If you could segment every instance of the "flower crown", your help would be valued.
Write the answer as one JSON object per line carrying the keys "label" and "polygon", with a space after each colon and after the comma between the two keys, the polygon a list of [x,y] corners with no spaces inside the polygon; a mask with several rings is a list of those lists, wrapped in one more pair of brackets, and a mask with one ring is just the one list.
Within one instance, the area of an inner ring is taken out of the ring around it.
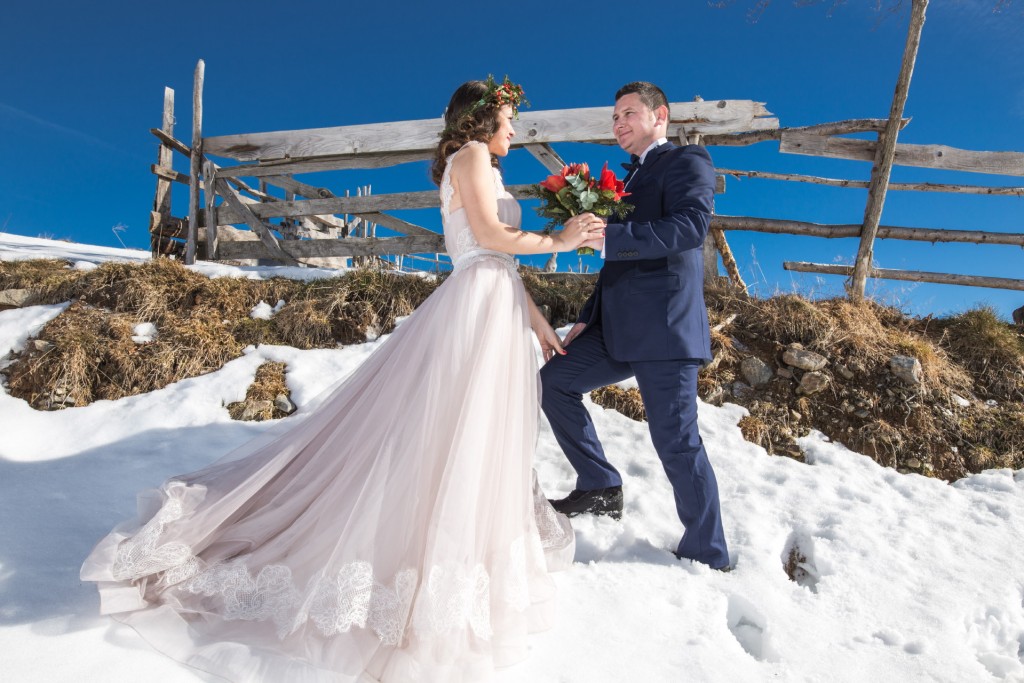
{"label": "flower crown", "polygon": [[453,123],[445,129],[454,128],[457,123],[474,114],[481,109],[492,104],[499,108],[508,104],[512,108],[513,114],[518,119],[518,111],[521,106],[526,107],[530,106],[521,85],[511,82],[507,75],[500,84],[494,80],[493,75],[489,74],[485,83],[486,91],[482,97],[460,113]]}

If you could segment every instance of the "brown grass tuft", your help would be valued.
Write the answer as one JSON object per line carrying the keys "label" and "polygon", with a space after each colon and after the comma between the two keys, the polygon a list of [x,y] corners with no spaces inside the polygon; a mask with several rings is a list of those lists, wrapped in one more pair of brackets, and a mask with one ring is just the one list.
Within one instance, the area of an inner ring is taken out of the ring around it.
{"label": "brown grass tuft", "polygon": [[594,403],[608,409],[613,409],[636,421],[646,421],[647,416],[638,388],[624,389],[614,385],[604,387],[594,390],[589,394]]}
{"label": "brown grass tuft", "polygon": [[278,419],[288,415],[275,405],[276,398],[282,395],[286,397],[290,396],[285,377],[286,367],[285,363],[268,361],[261,364],[257,369],[252,384],[248,387],[244,401],[232,403],[227,406],[231,419],[246,421],[263,421],[271,419]]}

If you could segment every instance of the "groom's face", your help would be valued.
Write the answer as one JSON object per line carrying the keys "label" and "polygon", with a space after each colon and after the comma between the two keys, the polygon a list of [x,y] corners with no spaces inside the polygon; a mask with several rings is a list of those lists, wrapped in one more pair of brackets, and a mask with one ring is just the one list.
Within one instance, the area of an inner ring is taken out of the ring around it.
{"label": "groom's face", "polygon": [[663,106],[654,112],[643,102],[637,93],[628,93],[617,100],[613,110],[613,124],[612,131],[620,147],[629,153],[640,155],[656,140],[664,134],[664,122],[658,115]]}

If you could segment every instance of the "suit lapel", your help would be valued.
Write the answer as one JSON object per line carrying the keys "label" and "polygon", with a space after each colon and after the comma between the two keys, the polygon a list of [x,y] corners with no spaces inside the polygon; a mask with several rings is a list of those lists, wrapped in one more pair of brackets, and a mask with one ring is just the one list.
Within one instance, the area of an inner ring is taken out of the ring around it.
{"label": "suit lapel", "polygon": [[661,160],[662,155],[674,147],[673,143],[667,142],[653,149],[648,152],[643,164],[638,167],[635,171],[628,175],[625,181],[630,186],[625,189],[630,190],[635,189],[643,179]]}

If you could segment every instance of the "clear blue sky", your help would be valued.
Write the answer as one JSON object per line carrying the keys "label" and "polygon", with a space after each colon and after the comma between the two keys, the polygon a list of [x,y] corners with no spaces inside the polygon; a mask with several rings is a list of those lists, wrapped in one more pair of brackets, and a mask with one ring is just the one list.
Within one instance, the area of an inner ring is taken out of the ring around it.
{"label": "clear blue sky", "polygon": [[[764,102],[785,127],[888,114],[904,45],[910,1],[893,14],[877,12],[874,0],[853,0],[830,11],[831,0],[798,8],[792,0],[774,0],[756,23],[745,16],[756,0],[738,0],[720,9],[700,1],[643,3],[592,1],[578,3],[390,2],[265,1],[155,3],[119,0],[88,4],[42,0],[5,7],[0,72],[0,231],[117,246],[113,225],[127,225],[121,237],[130,246],[145,248],[154,181],[148,166],[156,160],[156,142],[148,130],[159,125],[164,85],[177,91],[178,138],[190,139],[192,73],[197,59],[206,60],[204,133],[213,135],[439,117],[452,90],[464,80],[505,73],[523,83],[535,110],[610,105],[614,91],[624,82],[641,79],[659,83],[671,99],[750,99]],[[899,141],[993,151],[1024,151],[1024,2],[1015,0],[1000,14],[991,13],[996,0],[932,0],[905,113],[914,118]],[[852,263],[858,242],[732,232],[727,234],[745,278],[761,294],[794,289],[819,296],[841,293],[843,277],[787,273],[782,260]],[[716,206],[720,213],[834,223],[860,223],[867,191],[731,177]],[[890,192],[881,221],[889,225],[1024,232],[1024,198]],[[905,243],[879,240],[875,260],[883,268],[1024,277],[1021,251],[1015,247]],[[1024,302],[1023,292],[869,280],[874,296],[919,315],[955,312],[986,302],[1005,317]],[[710,149],[717,165],[867,180],[870,164],[778,154],[776,142],[747,147]],[[424,164],[386,170],[305,176],[339,191],[370,183],[376,193],[430,189]],[[897,168],[893,180],[1022,186],[1024,178]],[[545,170],[524,151],[515,151],[504,164],[507,183],[538,182]],[[557,149],[567,161],[620,162],[624,156],[618,148],[566,144]],[[187,191],[175,186],[174,214],[186,215]],[[435,210],[409,218],[433,227],[440,224]],[[527,210],[529,228],[543,224]],[[175,168],[188,171],[180,156]]]}

